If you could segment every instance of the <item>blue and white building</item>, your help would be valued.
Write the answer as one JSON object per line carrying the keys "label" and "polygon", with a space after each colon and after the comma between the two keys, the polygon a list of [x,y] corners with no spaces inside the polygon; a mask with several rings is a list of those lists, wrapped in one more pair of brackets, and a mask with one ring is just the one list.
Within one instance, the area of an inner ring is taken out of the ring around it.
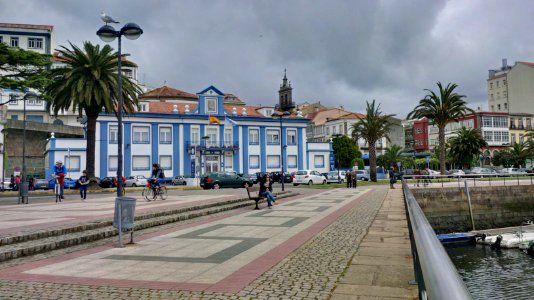
{"label": "blue and white building", "polygon": [[[279,119],[271,117],[272,108],[248,106],[243,103],[227,101],[229,97],[214,86],[210,86],[192,97],[188,96],[183,99],[141,99],[139,111],[125,116],[123,120],[124,143],[123,148],[124,176],[149,175],[153,161],[159,163],[168,177],[179,175],[197,177],[208,172],[221,171],[234,171],[238,173],[249,174],[260,172],[280,171],[283,159],[285,173],[307,168],[327,173],[332,167],[332,150],[331,143],[306,143],[306,127],[310,120],[302,117],[299,112],[283,119],[281,128]],[[99,177],[115,176],[118,164],[117,121],[115,115],[103,114],[98,118],[96,132],[95,175]],[[51,137],[46,148],[47,179],[51,168],[56,160],[63,160],[69,171],[68,177],[78,177],[85,167],[86,139],[68,139]],[[209,124],[210,116],[218,118],[220,124]]]}

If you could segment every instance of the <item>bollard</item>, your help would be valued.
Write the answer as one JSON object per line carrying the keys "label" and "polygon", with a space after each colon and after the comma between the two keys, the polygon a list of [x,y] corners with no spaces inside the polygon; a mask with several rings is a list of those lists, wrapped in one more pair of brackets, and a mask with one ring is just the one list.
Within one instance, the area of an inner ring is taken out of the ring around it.
{"label": "bollard", "polygon": [[24,182],[19,185],[19,193],[18,204],[24,203],[29,204],[28,198],[29,184],[28,182]]}
{"label": "bollard", "polygon": [[130,244],[133,244],[134,218],[135,220],[135,209],[136,199],[131,197],[126,197],[117,197],[115,200],[115,206],[113,226],[118,229],[119,233],[119,246],[120,248],[124,247],[122,243],[122,230],[125,229],[130,230]]}

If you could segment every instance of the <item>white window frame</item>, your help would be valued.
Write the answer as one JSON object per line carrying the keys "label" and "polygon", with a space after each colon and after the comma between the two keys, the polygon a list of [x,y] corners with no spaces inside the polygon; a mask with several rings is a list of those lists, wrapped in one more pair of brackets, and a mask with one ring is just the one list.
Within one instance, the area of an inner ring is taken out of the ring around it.
{"label": "white window frame", "polygon": [[[161,169],[166,170],[172,170],[172,155],[160,155],[159,158],[159,162]],[[164,164],[164,159],[168,159],[169,163],[168,165]]]}
{"label": "white window frame", "polygon": [[139,106],[139,112],[148,112],[148,110],[149,104],[147,103],[140,103]]}
{"label": "white window frame", "polygon": [[109,144],[117,144],[118,142],[118,125],[109,125],[108,132],[108,138]]}
{"label": "white window frame", "polygon": [[225,168],[233,169],[233,156],[232,152],[226,152],[224,155],[224,164]]}
{"label": "white window frame", "polygon": [[[259,145],[259,129],[255,128],[250,128],[248,133],[249,135],[249,145]],[[253,138],[256,137],[256,139]]]}
{"label": "white window frame", "polygon": [[[287,145],[297,145],[297,131],[295,130],[287,130]],[[293,137],[293,142],[292,139],[292,138],[289,137]]]}
{"label": "white window frame", "polygon": [[[249,158],[249,169],[260,169],[260,156],[258,155],[250,155]],[[257,164],[253,164],[253,159],[256,160],[257,158]]]}
{"label": "white window frame", "polygon": [[[172,127],[168,126],[163,126],[159,127],[159,144],[172,144]],[[163,135],[163,139],[162,137]]]}
{"label": "white window frame", "polygon": [[81,156],[77,155],[65,155],[64,159],[65,165],[67,169],[67,172],[79,172],[81,168]]}
{"label": "white window frame", "polygon": [[28,49],[43,49],[43,39],[41,38],[28,38]]}
{"label": "white window frame", "polygon": [[267,168],[280,168],[280,155],[267,155]]}
{"label": "white window frame", "polygon": [[232,129],[230,129],[226,128],[225,130],[224,128],[224,141],[225,145],[233,145],[233,133]]}
{"label": "white window frame", "polygon": [[[317,168],[324,168],[325,166],[325,159],[324,155],[314,155],[314,167]],[[322,164],[320,163],[321,161],[322,159]],[[319,161],[319,165],[318,163]]]}
{"label": "white window frame", "polygon": [[20,44],[19,43],[19,37],[11,37],[10,40],[10,46],[12,47],[16,47],[18,48]]}
{"label": "white window frame", "polygon": [[[287,167],[290,168],[297,168],[298,163],[298,159],[297,155],[288,155],[287,158]],[[292,160],[293,161],[294,159],[294,164],[293,164]]]}
{"label": "white window frame", "polygon": [[213,127],[210,126],[206,127],[206,136],[210,137],[208,138],[206,142],[208,145],[215,146],[217,145],[219,134],[219,129],[217,125],[217,127]]}
{"label": "white window frame", "polygon": [[[267,139],[267,145],[280,145],[280,130],[276,129],[267,129],[267,135],[266,133]],[[277,137],[277,139],[274,139],[274,137]]]}
{"label": "white window frame", "polygon": [[[206,106],[206,112],[209,113],[217,113],[217,98],[209,97],[211,98],[205,98]],[[210,108],[210,105],[213,104],[213,108]]]}
{"label": "white window frame", "polygon": [[[133,155],[132,158],[132,170],[137,171],[150,171],[151,165],[150,160],[150,156],[148,155]],[[146,160],[146,166],[136,163],[136,162],[141,159]]]}
{"label": "white window frame", "polygon": [[[136,126],[132,126],[132,144],[150,144],[150,137],[151,131],[150,133],[151,128],[148,126],[142,126],[134,125]],[[145,133],[147,140],[143,139],[144,135]],[[142,129],[142,131],[140,131],[136,132],[136,128],[137,130]]]}
{"label": "white window frame", "polygon": [[108,156],[108,170],[111,171],[117,171],[118,169],[118,156],[114,155],[110,156]]}
{"label": "white window frame", "polygon": [[192,127],[191,130],[190,136],[190,140],[192,145],[199,145],[200,143],[200,128],[198,127]]}

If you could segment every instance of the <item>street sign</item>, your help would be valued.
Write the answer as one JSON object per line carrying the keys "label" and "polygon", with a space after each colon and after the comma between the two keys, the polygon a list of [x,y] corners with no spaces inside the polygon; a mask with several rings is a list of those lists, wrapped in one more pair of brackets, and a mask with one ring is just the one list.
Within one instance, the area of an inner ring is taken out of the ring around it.
{"label": "street sign", "polygon": [[426,158],[426,162],[429,163],[430,161],[430,156],[427,156]]}
{"label": "street sign", "polygon": [[192,178],[195,178],[195,159],[192,159],[191,162],[191,169],[190,174]]}

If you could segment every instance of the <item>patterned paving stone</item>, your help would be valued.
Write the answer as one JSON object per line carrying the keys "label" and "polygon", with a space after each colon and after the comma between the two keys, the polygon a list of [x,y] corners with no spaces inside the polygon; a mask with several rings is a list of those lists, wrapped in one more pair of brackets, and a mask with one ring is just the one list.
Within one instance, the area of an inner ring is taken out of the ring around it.
{"label": "patterned paving stone", "polygon": [[[371,193],[368,193],[358,205],[338,218],[330,225],[243,289],[236,294],[211,292],[207,291],[201,292],[182,291],[170,289],[125,288],[104,286],[91,286],[80,284],[68,284],[5,280],[0,280],[0,295],[7,299],[62,299],[180,299],[184,298],[193,299],[326,299],[330,296],[330,292],[353,255],[357,251],[358,245],[382,203],[386,190],[382,188],[378,188]],[[280,226],[280,216],[276,216],[271,219]],[[336,195],[335,190],[328,194]],[[317,207],[323,205],[317,201]]]}

